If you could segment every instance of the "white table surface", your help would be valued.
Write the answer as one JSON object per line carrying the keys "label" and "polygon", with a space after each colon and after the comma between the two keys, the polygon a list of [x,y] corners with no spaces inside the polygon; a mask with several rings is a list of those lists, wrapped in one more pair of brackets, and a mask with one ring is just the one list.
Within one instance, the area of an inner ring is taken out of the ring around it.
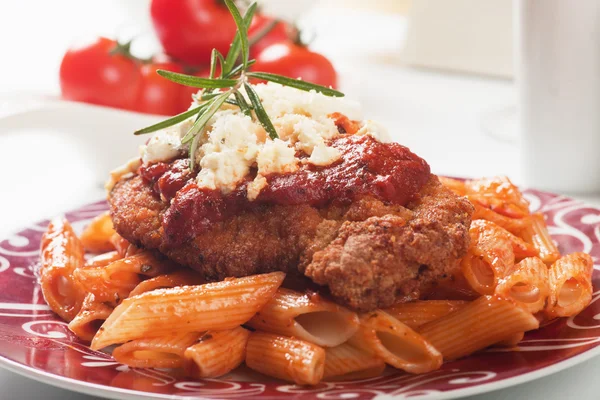
{"label": "white table surface", "polygon": [[[342,77],[343,87],[349,96],[357,98],[364,104],[366,115],[385,123],[394,137],[427,160],[435,173],[459,176],[509,175],[517,183],[522,182],[518,160],[518,144],[503,142],[493,138],[484,128],[496,113],[514,106],[515,91],[512,82],[415,70],[381,62],[371,63],[360,57],[338,54],[332,49],[330,54],[336,61]],[[57,93],[56,71],[66,40],[72,38],[74,30],[97,31],[103,16],[115,26],[118,22],[110,18],[111,9],[98,6],[99,2],[86,2],[87,11],[98,18],[53,24],[43,17],[50,11],[49,3],[82,8],[83,3],[70,0],[41,2],[39,1],[4,2],[0,7],[0,36],[5,54],[23,48],[5,38],[23,35],[22,44],[38,47],[45,58],[45,68],[36,68],[33,62],[35,56],[19,52],[23,58],[2,66],[0,79],[0,128],[3,115],[10,114],[10,108],[21,103],[23,98],[37,100]],[[60,190],[49,190],[48,182],[69,161],[68,147],[51,140],[43,141],[41,149],[30,151],[32,143],[20,143],[18,135],[0,135],[0,237],[4,237],[25,224],[54,215],[78,205],[102,198],[103,192],[87,171],[70,171],[88,177],[77,192],[66,199]],[[540,398],[554,400],[573,398],[583,400],[600,399],[600,358],[595,358],[563,372],[515,387],[471,398],[481,400]],[[95,397],[77,394],[36,382],[0,369],[0,399],[91,399]],[[43,47],[26,31],[35,24],[37,32],[44,32]],[[575,196],[600,207],[600,195]],[[13,22],[19,20],[15,15],[30,18],[28,28]],[[35,154],[42,163],[24,162],[24,156]],[[13,174],[15,162],[19,162],[18,176],[27,178],[27,183]],[[33,15],[26,11],[33,5],[40,8]],[[316,44],[327,52],[327,40]],[[129,116],[138,123],[139,116]],[[106,23],[102,26],[105,31],[110,29]],[[54,184],[60,188],[61,181]]]}

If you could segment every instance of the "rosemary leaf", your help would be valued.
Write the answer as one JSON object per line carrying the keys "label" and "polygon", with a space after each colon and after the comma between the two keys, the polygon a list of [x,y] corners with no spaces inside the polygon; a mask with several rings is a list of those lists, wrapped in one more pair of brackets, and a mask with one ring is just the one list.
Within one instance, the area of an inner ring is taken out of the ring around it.
{"label": "rosemary leaf", "polygon": [[247,74],[247,76],[277,83],[282,85],[296,88],[305,91],[314,90],[327,96],[338,97],[344,97],[344,94],[336,90],[312,83],[279,75],[263,72],[252,72]]}
{"label": "rosemary leaf", "polygon": [[247,102],[243,95],[243,94],[238,91],[235,91],[234,93],[236,100],[238,106],[245,115],[252,117],[251,108],[251,107]]}
{"label": "rosemary leaf", "polygon": [[160,75],[171,81],[187,86],[201,88],[229,88],[237,84],[237,80],[233,79],[216,79],[204,78],[182,74],[159,69],[157,72]]}
{"label": "rosemary leaf", "polygon": [[231,94],[231,90],[223,93],[211,100],[207,104],[209,104],[186,134],[182,140],[183,144],[190,142],[205,126],[211,117],[216,113]]}
{"label": "rosemary leaf", "polygon": [[252,86],[252,85],[245,81],[244,86],[246,91],[255,111],[257,119],[269,135],[272,140],[278,138],[278,135],[269,117],[264,108],[258,95]]}
{"label": "rosemary leaf", "polygon": [[[257,7],[256,2],[250,5],[245,14],[243,20],[241,18],[238,10],[231,0],[225,0],[226,4],[233,16],[238,30],[231,45],[225,61],[224,75],[226,76],[233,68],[235,66],[241,51],[243,55],[242,69],[246,69],[248,66],[248,57],[249,51],[247,30],[251,22]],[[236,18],[236,13],[239,18]],[[245,51],[244,48],[244,42],[245,44]]]}
{"label": "rosemary leaf", "polygon": [[162,121],[153,125],[138,130],[134,132],[134,135],[140,135],[150,133],[172,126],[189,118],[196,114],[203,108],[204,104],[194,108],[177,115],[168,119]]}
{"label": "rosemary leaf", "polygon": [[190,171],[194,172],[195,164],[195,154],[197,150],[200,138],[200,134],[196,134],[189,147],[189,165]]}
{"label": "rosemary leaf", "polygon": [[211,55],[210,73],[209,77],[211,78],[209,79],[214,79],[216,75],[217,67],[217,61],[219,61],[220,65],[220,74],[219,78],[222,79],[223,77],[223,69],[225,61],[223,56],[217,49],[213,48]]}
{"label": "rosemary leaf", "polygon": [[241,64],[235,67],[228,73],[223,77],[227,78],[230,78],[237,75],[238,74],[243,70],[245,70],[257,62],[253,59],[248,61],[247,66],[245,67]]}
{"label": "rosemary leaf", "polygon": [[220,95],[222,93],[218,92],[216,93],[207,93],[202,95],[200,99],[201,101],[205,101],[210,100]]}

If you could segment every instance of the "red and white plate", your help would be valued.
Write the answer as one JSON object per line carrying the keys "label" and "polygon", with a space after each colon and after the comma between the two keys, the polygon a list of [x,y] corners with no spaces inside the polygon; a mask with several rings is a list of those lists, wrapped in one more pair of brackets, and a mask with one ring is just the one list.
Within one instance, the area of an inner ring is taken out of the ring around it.
{"label": "red and white plate", "polygon": [[[275,399],[290,397],[309,399],[371,399],[383,396],[437,399],[453,398],[485,392],[522,383],[572,366],[600,353],[600,273],[594,273],[594,293],[592,303],[578,316],[557,321],[537,331],[527,334],[517,348],[488,350],[461,360],[444,364],[440,370],[422,375],[411,375],[391,370],[386,376],[358,381],[340,382],[324,382],[314,387],[300,387],[260,375],[245,369],[219,379],[192,380],[173,376],[162,370],[132,369],[115,362],[109,355],[91,350],[68,330],[66,324],[53,314],[45,304],[35,274],[38,261],[39,241],[49,221],[41,221],[0,242],[0,365],[36,380],[76,391],[118,399],[248,398]],[[547,216],[550,232],[557,242],[562,253],[582,251],[592,254],[596,263],[600,256],[600,210],[569,198],[528,189],[525,194],[530,201],[532,210],[539,210]],[[77,230],[81,230],[89,220],[105,210],[106,202],[98,202],[65,214]]]}

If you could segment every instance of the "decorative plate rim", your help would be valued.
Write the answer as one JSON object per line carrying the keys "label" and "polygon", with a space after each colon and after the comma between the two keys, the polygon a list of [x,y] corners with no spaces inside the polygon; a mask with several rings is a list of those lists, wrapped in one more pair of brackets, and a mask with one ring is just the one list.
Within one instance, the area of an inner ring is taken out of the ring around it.
{"label": "decorative plate rim", "polygon": [[[184,396],[173,394],[157,394],[86,382],[71,378],[65,377],[27,366],[0,355],[0,367],[24,377],[52,386],[88,395],[99,396],[109,399],[124,400],[121,396],[117,397],[117,394],[128,395],[128,399],[143,400],[151,399],[176,400],[214,400],[214,398]],[[515,386],[530,382],[543,377],[549,376],[575,366],[600,355],[600,345],[582,353],[545,367],[517,376],[503,379],[499,381],[486,383],[471,387],[454,389],[449,391],[414,397],[419,400],[447,400],[488,393],[506,388]],[[388,395],[391,400],[396,396]],[[281,398],[286,397],[282,394]]]}

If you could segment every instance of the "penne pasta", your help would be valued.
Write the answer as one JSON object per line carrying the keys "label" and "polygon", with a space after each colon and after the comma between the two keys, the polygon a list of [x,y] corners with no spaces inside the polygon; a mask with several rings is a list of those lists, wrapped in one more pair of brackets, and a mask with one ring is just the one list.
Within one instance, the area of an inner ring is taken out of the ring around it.
{"label": "penne pasta", "polygon": [[115,248],[111,242],[111,238],[115,233],[112,221],[108,212],[106,212],[94,218],[84,230],[80,238],[83,245],[86,250],[92,253],[102,253],[114,250]]}
{"label": "penne pasta", "polygon": [[[145,251],[123,258],[112,263],[103,268],[104,279],[114,285],[121,286],[128,286],[137,279],[140,275],[148,277],[155,277],[167,273],[173,268],[174,264],[170,261],[166,259],[160,259],[153,253],[149,251]],[[133,286],[137,285],[137,281]]]}
{"label": "penne pasta", "polygon": [[369,352],[347,343],[344,343],[335,347],[325,349],[326,353],[324,375],[324,379],[330,379],[335,378],[338,380],[366,378],[380,375],[385,368],[385,362],[380,358]]}
{"label": "penne pasta", "polygon": [[220,282],[201,285],[156,290],[126,299],[119,305],[105,322],[92,341],[91,348],[97,350],[116,343],[121,343],[146,337],[157,337],[176,332],[198,332],[210,330],[222,330],[231,329],[246,322],[269,301],[283,281],[285,274],[281,272],[230,279]]}
{"label": "penne pasta", "polygon": [[50,223],[46,232],[43,236],[41,242],[41,256],[40,279],[42,293],[47,303],[53,311],[66,321],[71,321],[78,313],[85,297],[85,293],[78,281],[73,278],[73,272],[84,265],[84,250],[82,245],[68,221],[63,218],[57,218]]}
{"label": "penne pasta", "polygon": [[546,265],[537,257],[525,258],[515,266],[513,271],[498,284],[495,293],[502,297],[508,298],[521,305],[533,314],[544,309],[549,294],[548,269]]}
{"label": "penne pasta", "polygon": [[531,217],[527,216],[522,218],[513,218],[505,216],[483,206],[476,202],[473,203],[475,211],[472,216],[472,220],[480,219],[492,222],[505,229],[515,235],[519,235],[531,225]]}
{"label": "penne pasta", "polygon": [[312,343],[297,339],[264,332],[257,331],[250,334],[246,350],[246,365],[250,368],[261,373],[301,385],[316,385],[323,379],[326,354],[324,349]]}
{"label": "penne pasta", "polygon": [[493,345],[496,347],[505,347],[510,348],[514,347],[518,345],[518,343],[522,341],[524,337],[524,332],[520,332],[513,334],[501,341]]}
{"label": "penne pasta", "polygon": [[488,294],[492,294],[500,279],[502,279],[514,265],[515,258],[510,239],[504,233],[505,231],[495,224],[491,222],[482,220],[476,220],[471,223],[469,234],[471,238],[471,245],[468,253],[461,262],[461,268],[464,276],[472,288],[479,293],[484,295]]}
{"label": "penne pasta", "polygon": [[97,301],[107,302],[114,306],[118,305],[124,298],[128,297],[130,292],[141,280],[139,276],[131,276],[131,280],[125,285],[116,285],[111,282],[106,280],[105,275],[105,267],[89,267],[87,266],[74,271],[73,276],[87,292],[93,294]]}
{"label": "penne pasta", "polygon": [[72,321],[68,325],[69,329],[78,337],[83,340],[91,341],[94,336],[102,324],[112,312],[114,308],[103,302],[97,301],[95,297],[92,293],[88,293],[85,298],[82,306],[79,312]]}
{"label": "penne pasta", "polygon": [[415,329],[429,322],[442,317],[461,308],[468,303],[467,301],[449,300],[423,300],[397,304],[389,308],[382,310],[412,329]]}
{"label": "penne pasta", "polygon": [[86,290],[94,294],[98,300],[112,302],[115,306],[123,299],[129,296],[131,291],[141,282],[141,276],[154,277],[168,272],[172,267],[172,262],[160,260],[154,256],[152,252],[145,251],[134,255],[119,259],[114,262],[102,267],[87,267],[76,270],[74,276]]}
{"label": "penne pasta", "polygon": [[311,342],[323,347],[334,347],[348,340],[358,330],[359,322],[357,314],[337,304],[323,298],[318,293],[302,293],[287,289],[280,288],[275,295],[248,323],[253,329],[294,337]]}
{"label": "penne pasta", "polygon": [[546,310],[546,315],[551,318],[558,317],[572,316],[577,314],[581,311],[590,303],[592,296],[592,289],[591,278],[593,271],[593,260],[587,253],[574,253],[563,257],[556,261],[549,269],[549,276],[550,296]]}
{"label": "penne pasta", "polygon": [[451,190],[456,194],[464,197],[467,193],[467,188],[464,181],[456,179],[446,177],[438,176],[439,181],[447,188]]}
{"label": "penne pasta", "polygon": [[183,366],[184,362],[184,354],[187,348],[196,342],[202,334],[195,332],[185,332],[181,333],[173,333],[165,336],[150,338],[144,338],[131,341],[115,348],[112,354],[116,361],[134,368],[179,368]]}
{"label": "penne pasta", "polygon": [[419,331],[433,346],[443,354],[445,360],[451,360],[458,359],[511,337],[515,334],[539,328],[539,321],[530,313],[510,300],[495,296],[483,296],[478,299],[456,311],[422,326]]}
{"label": "penne pasta", "polygon": [[350,339],[349,343],[380,358],[393,367],[415,374],[428,372],[438,369],[442,363],[442,355],[421,335],[383,311],[379,310],[361,315],[361,326],[357,333]]}
{"label": "penne pasta", "polygon": [[502,176],[488,178],[483,178],[475,180],[470,180],[465,183],[467,189],[468,197],[473,203],[478,203],[495,212],[510,218],[518,219],[523,218],[529,215],[529,203],[523,196],[517,187],[506,177]]}
{"label": "penne pasta", "polygon": [[115,233],[111,236],[110,240],[115,250],[123,257],[125,257],[128,249],[130,245],[129,241],[128,241],[121,236],[117,233]]}
{"label": "penne pasta", "polygon": [[550,265],[559,259],[561,255],[556,245],[550,235],[545,221],[544,215],[540,213],[534,213],[532,216],[532,221],[531,226],[522,233],[522,236],[536,248],[540,257],[545,263]]}
{"label": "penne pasta", "polygon": [[251,332],[241,327],[237,327],[229,330],[219,331],[208,331],[197,340],[197,343],[187,348],[184,354],[184,368],[187,375],[196,378],[216,378],[226,374],[236,368],[244,362],[246,355],[246,346]]}
{"label": "penne pasta", "polygon": [[450,277],[435,283],[422,294],[421,298],[424,300],[448,300],[471,301],[481,296],[478,292],[474,291],[462,273],[461,269],[457,269]]}
{"label": "penne pasta", "polygon": [[95,256],[88,260],[85,264],[85,268],[104,267],[122,258],[122,256],[116,251],[112,251],[106,253]]}
{"label": "penne pasta", "polygon": [[157,289],[170,288],[182,286],[200,285],[207,282],[200,276],[199,273],[191,269],[184,268],[167,274],[157,276],[140,282],[129,294],[129,296],[134,296]]}

